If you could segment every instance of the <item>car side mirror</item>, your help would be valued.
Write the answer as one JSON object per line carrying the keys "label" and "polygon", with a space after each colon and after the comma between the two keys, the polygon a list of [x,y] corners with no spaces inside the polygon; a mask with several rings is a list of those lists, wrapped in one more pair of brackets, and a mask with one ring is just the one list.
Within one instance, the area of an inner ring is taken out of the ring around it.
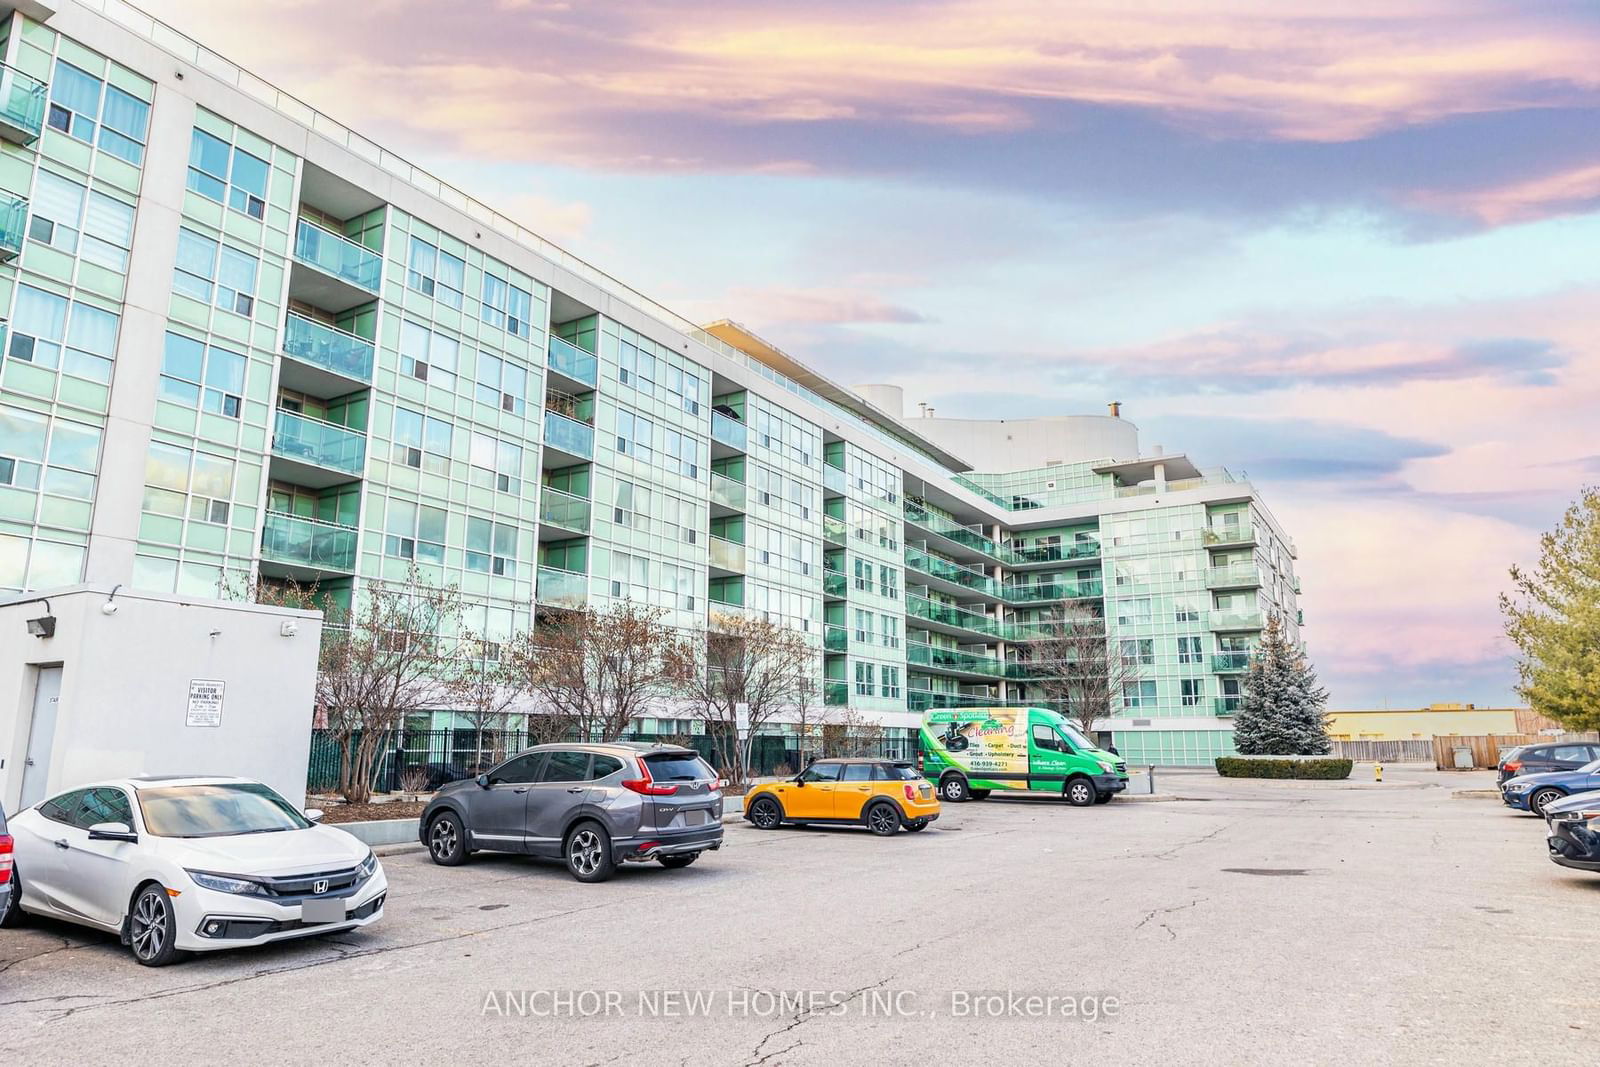
{"label": "car side mirror", "polygon": [[321,822],[325,814],[322,809],[305,809],[303,814],[306,819],[313,824]]}
{"label": "car side mirror", "polygon": [[477,785],[486,789],[490,787],[490,780],[488,774],[478,774],[475,779]]}
{"label": "car side mirror", "polygon": [[797,787],[804,787],[806,784],[805,780],[801,777],[797,777],[794,781]]}
{"label": "car side mirror", "polygon": [[120,822],[104,822],[90,826],[87,837],[91,840],[113,841],[133,843],[138,841],[137,836],[127,824]]}

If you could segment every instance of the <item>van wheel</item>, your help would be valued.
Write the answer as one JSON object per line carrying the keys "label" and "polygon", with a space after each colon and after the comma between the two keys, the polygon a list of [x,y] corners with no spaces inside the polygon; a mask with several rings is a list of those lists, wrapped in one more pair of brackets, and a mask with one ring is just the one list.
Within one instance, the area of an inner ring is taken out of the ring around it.
{"label": "van wheel", "polygon": [[941,799],[946,802],[953,803],[961,803],[970,799],[970,792],[966,779],[957,774],[951,774],[941,780],[939,788]]}
{"label": "van wheel", "polygon": [[1069,780],[1065,786],[1064,793],[1066,799],[1072,806],[1094,806],[1097,791],[1088,779],[1079,777]]}

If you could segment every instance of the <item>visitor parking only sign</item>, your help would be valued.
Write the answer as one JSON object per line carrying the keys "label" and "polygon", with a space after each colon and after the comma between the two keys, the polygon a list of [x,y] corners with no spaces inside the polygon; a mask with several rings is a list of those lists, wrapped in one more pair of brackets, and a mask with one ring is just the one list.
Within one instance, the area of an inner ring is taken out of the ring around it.
{"label": "visitor parking only sign", "polygon": [[186,720],[186,727],[220,727],[221,723],[225,682],[218,680],[190,680],[189,687]]}

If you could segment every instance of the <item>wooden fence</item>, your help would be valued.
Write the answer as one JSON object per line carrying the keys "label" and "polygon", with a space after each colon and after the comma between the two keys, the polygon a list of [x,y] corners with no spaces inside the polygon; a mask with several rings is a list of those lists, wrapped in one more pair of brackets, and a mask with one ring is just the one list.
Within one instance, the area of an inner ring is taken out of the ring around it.
{"label": "wooden fence", "polygon": [[1429,762],[1435,759],[1433,742],[1427,739],[1406,739],[1402,740],[1378,740],[1332,741],[1330,755],[1356,761],[1389,763],[1408,762]]}
{"label": "wooden fence", "polygon": [[[1493,769],[1497,767],[1500,754],[1507,749],[1522,745],[1556,743],[1567,741],[1600,742],[1600,734],[1589,732],[1554,735],[1535,734],[1449,735],[1437,736],[1432,739],[1433,757],[1437,769],[1444,770],[1468,769]],[[1455,761],[1456,748],[1470,748],[1472,768],[1457,768]]]}

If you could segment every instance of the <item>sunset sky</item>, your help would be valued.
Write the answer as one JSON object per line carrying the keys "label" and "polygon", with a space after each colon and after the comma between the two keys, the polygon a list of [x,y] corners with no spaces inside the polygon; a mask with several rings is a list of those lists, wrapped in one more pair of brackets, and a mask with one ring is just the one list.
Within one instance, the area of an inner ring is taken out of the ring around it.
{"label": "sunset sky", "polygon": [[1265,0],[1075,4],[996,0],[687,0],[616,2],[140,0],[149,11],[691,318],[741,320],[844,383],[891,380],[952,417],[1097,412],[1116,399],[1152,444],[1249,473],[1298,543],[1308,646],[1337,707],[1511,701],[1514,671],[1495,604],[1509,564],[1534,557],[1538,536],[1600,468],[1600,7],[1571,0],[1534,5],[1466,0],[1366,0],[1304,7]]}

